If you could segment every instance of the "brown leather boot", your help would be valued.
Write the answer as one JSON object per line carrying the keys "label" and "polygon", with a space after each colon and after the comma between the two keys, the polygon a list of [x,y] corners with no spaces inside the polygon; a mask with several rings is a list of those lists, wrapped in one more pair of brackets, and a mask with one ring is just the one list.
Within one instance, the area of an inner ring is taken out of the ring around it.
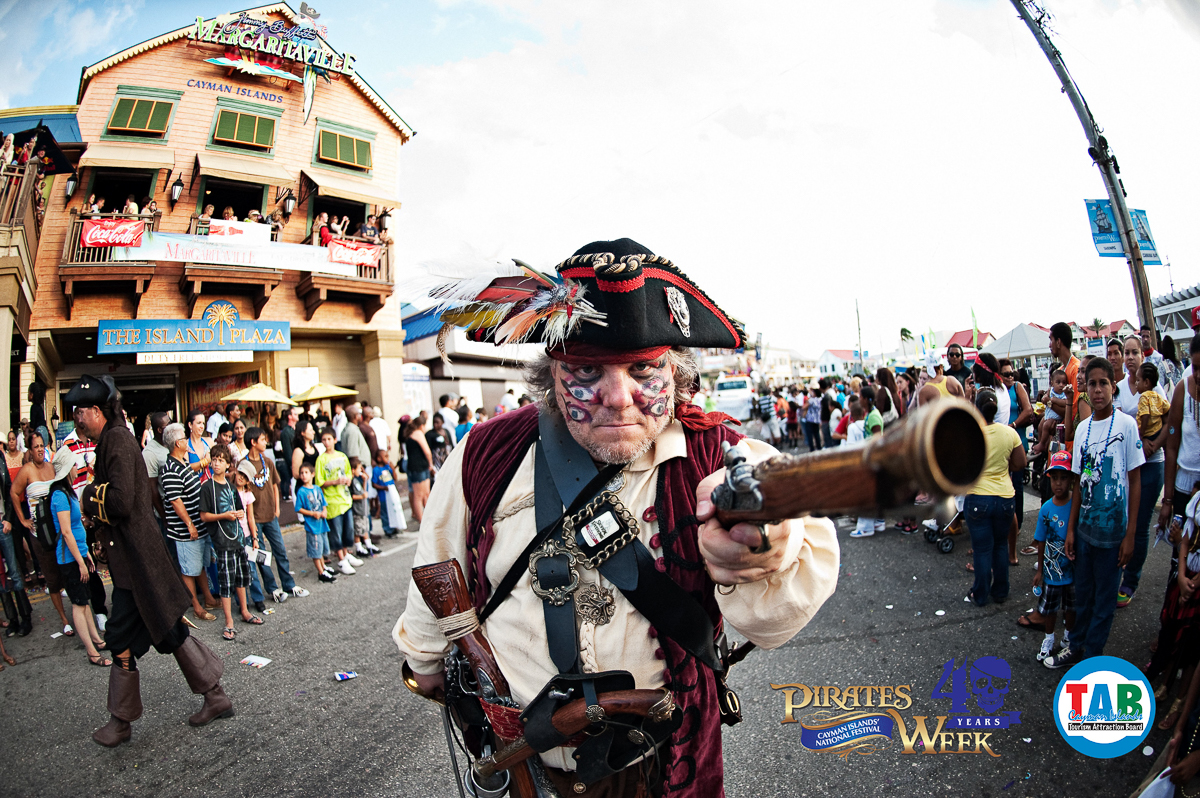
{"label": "brown leather boot", "polygon": [[218,718],[232,717],[234,713],[233,705],[220,684],[220,679],[223,673],[223,661],[206,646],[190,635],[174,653],[176,659],[192,692],[204,696],[204,703],[200,711],[189,717],[189,724],[193,726],[202,726]]}
{"label": "brown leather boot", "polygon": [[143,708],[140,696],[140,676],[138,670],[126,671],[115,662],[110,669],[110,678],[108,696],[108,709],[111,716],[109,722],[93,733],[93,741],[107,747],[115,747],[131,739],[131,723],[141,717]]}

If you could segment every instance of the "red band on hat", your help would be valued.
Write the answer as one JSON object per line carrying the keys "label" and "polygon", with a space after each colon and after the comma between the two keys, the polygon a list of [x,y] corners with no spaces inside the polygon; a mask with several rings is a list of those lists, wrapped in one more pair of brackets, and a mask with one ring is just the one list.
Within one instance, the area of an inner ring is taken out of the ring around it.
{"label": "red band on hat", "polygon": [[630,350],[616,349],[584,343],[567,342],[561,346],[546,349],[548,357],[558,361],[586,365],[601,365],[645,362],[657,360],[671,348],[669,345]]}
{"label": "red band on hat", "polygon": [[604,292],[617,293],[625,293],[640,289],[644,286],[645,278],[643,274],[639,274],[634,277],[617,281],[597,279],[597,284],[600,290]]}

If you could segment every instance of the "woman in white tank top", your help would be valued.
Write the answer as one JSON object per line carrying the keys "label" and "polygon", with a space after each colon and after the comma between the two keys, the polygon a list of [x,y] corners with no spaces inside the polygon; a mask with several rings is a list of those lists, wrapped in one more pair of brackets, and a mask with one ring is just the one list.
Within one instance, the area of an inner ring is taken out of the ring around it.
{"label": "woman in white tank top", "polygon": [[1168,437],[1163,447],[1165,455],[1165,488],[1159,520],[1160,528],[1168,528],[1173,514],[1180,513],[1200,482],[1200,387],[1197,383],[1196,373],[1200,371],[1200,335],[1192,338],[1189,357],[1192,368],[1175,388],[1166,422],[1168,429]]}

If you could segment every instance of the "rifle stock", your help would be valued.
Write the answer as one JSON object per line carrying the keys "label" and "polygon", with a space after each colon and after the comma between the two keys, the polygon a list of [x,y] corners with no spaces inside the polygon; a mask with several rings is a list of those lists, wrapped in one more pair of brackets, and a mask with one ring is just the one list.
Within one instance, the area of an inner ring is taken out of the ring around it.
{"label": "rifle stock", "polygon": [[[974,407],[959,399],[944,398],[913,410],[903,421],[861,446],[840,447],[802,455],[781,454],[752,466],[732,464],[727,454],[727,482],[713,493],[718,519],[726,529],[739,522],[766,523],[810,514],[839,515],[871,512],[910,504],[922,491],[937,498],[968,493],[982,473],[987,452],[983,420]],[[744,473],[738,487],[734,468],[752,469],[749,477]],[[762,501],[748,499],[756,488]]]}

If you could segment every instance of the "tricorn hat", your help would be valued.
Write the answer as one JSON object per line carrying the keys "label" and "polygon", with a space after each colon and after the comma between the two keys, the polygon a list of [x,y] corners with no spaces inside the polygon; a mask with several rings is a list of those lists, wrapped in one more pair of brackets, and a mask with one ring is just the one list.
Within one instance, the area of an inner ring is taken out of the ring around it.
{"label": "tricorn hat", "polygon": [[444,326],[440,340],[455,326],[466,327],[471,340],[498,344],[543,343],[551,356],[598,362],[653,357],[673,346],[735,349],[746,345],[743,325],[726,314],[672,262],[627,238],[589,243],[557,266],[557,278],[549,277],[516,260],[518,269],[481,285],[478,279],[441,285],[430,294],[442,302]]}
{"label": "tricorn hat", "polygon": [[69,407],[78,407],[101,406],[107,404],[116,392],[116,388],[111,378],[107,376],[98,378],[84,373],[76,384],[66,394],[63,401]]}

